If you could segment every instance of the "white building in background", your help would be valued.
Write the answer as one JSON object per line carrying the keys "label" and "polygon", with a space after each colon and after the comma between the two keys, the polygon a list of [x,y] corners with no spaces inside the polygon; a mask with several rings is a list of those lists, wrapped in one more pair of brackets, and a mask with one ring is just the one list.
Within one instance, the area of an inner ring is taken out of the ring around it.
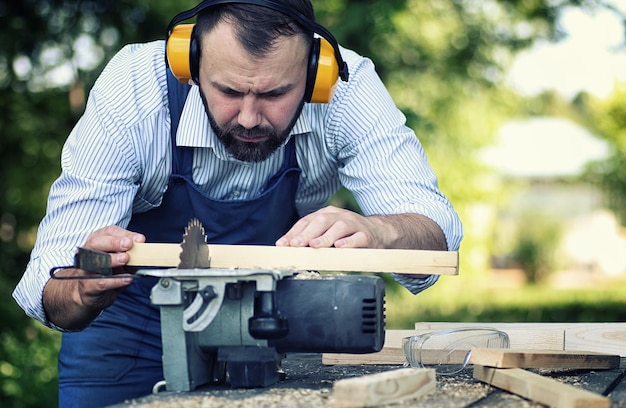
{"label": "white building in background", "polygon": [[563,251],[575,262],[573,267],[577,269],[588,268],[590,273],[597,272],[611,277],[623,275],[626,271],[626,239],[623,231],[613,213],[601,209],[580,216],[568,222],[568,227],[562,243]]}
{"label": "white building in background", "polygon": [[[507,187],[515,186],[509,198],[497,214],[496,226],[503,229],[503,236],[512,236],[514,224],[524,212],[537,211],[558,221],[562,228],[562,239],[558,246],[559,272],[606,278],[626,276],[626,231],[619,224],[614,214],[606,208],[603,194],[597,186],[578,180],[587,162],[604,158],[608,153],[608,147],[605,142],[598,139],[584,129],[569,121],[553,118],[536,118],[527,121],[511,122],[501,129],[497,145],[484,151],[483,160],[499,171],[508,182]],[[495,254],[505,258],[507,254]]]}

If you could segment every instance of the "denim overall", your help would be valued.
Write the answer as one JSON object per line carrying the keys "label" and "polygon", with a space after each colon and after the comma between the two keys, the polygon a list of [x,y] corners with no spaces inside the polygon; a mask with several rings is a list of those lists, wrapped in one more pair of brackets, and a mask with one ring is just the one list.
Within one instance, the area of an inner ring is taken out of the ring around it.
{"label": "denim overall", "polygon": [[[116,301],[99,316],[91,325],[81,332],[64,333],[59,354],[59,406],[63,408],[72,407],[96,407],[110,405],[149,394],[154,384],[163,379],[159,308],[150,304],[149,296],[157,278],[139,277],[117,297]],[[283,166],[269,181],[261,194],[251,200],[233,201],[213,200],[202,193],[194,183],[192,177],[193,148],[176,147],[176,131],[189,86],[178,83],[168,70],[168,93],[172,123],[171,137],[172,153],[172,173],[161,205],[150,211],[133,215],[127,229],[145,234],[147,242],[177,243],[182,241],[182,234],[190,219],[196,217],[203,223],[208,242],[218,244],[248,244],[271,245],[299,219],[294,202],[300,173],[295,152],[295,137],[286,144]]]}

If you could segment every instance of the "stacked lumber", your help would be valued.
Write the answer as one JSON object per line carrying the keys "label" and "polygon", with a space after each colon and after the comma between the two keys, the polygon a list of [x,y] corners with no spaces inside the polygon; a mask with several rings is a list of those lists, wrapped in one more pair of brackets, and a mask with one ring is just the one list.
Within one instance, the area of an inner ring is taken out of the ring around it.
{"label": "stacked lumber", "polygon": [[331,365],[366,364],[388,364],[393,365],[402,364],[405,360],[404,352],[402,348],[402,338],[440,330],[451,330],[461,328],[491,328],[503,331],[509,336],[511,350],[564,351],[574,351],[607,353],[626,357],[626,323],[458,323],[436,322],[421,322],[415,324],[415,330],[387,330],[383,349],[376,353],[356,355],[348,354],[323,354],[323,363]]}
{"label": "stacked lumber", "polygon": [[532,368],[555,369],[584,369],[588,370],[603,369],[612,369],[619,368],[620,364],[620,356],[595,352],[569,351],[549,351],[479,348],[477,349],[472,349],[469,362],[475,364],[498,368]]}
{"label": "stacked lumber", "polygon": [[471,354],[470,361],[474,366],[473,377],[478,380],[534,401],[553,407],[561,407],[566,408],[573,407],[606,408],[610,407],[610,398],[525,370],[524,368],[565,369],[611,369],[618,368],[620,364],[620,356],[591,352],[567,351],[543,351],[499,349],[473,349]]}
{"label": "stacked lumber", "polygon": [[473,323],[453,322],[417,322],[415,326],[416,333],[469,327],[482,328],[488,327],[503,331],[509,335],[512,349],[558,350],[579,351],[589,351],[614,354],[626,357],[626,323]]}
{"label": "stacked lumber", "polygon": [[[526,370],[531,369],[600,370],[619,368],[621,357],[626,356],[626,323],[585,323],[581,324],[565,323],[499,323],[491,324],[469,323],[416,323],[416,330],[387,330],[385,344],[380,352],[360,355],[342,354],[323,354],[322,359],[323,364],[339,365],[364,364],[384,364],[397,365],[406,362],[402,345],[403,338],[439,330],[450,330],[462,328],[492,328],[506,332],[510,340],[510,349],[472,348],[469,363],[473,365],[473,377],[478,380],[539,403],[555,407],[584,407],[599,408],[610,407],[610,398]],[[351,406],[368,406],[361,399],[360,404]]]}
{"label": "stacked lumber", "polygon": [[551,407],[568,408],[584,407],[589,408],[610,408],[610,399],[598,394],[560,382],[554,379],[542,376],[520,368],[496,368],[478,365],[474,365],[474,378],[533,401],[547,405]]}

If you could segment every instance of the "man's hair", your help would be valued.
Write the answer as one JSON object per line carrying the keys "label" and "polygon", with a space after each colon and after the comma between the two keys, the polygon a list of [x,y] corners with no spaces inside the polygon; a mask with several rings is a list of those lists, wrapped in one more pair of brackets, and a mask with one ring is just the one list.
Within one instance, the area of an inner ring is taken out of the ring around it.
{"label": "man's hair", "polygon": [[[273,47],[278,37],[300,35],[305,41],[306,46],[310,48],[313,38],[313,32],[303,27],[292,17],[271,8],[245,3],[231,3],[210,8],[198,14],[195,30],[196,38],[201,58],[203,37],[208,33],[220,22],[227,21],[235,27],[235,34],[245,50],[255,57],[259,58],[265,56]],[[315,20],[314,10],[310,0],[274,0],[311,20]]]}

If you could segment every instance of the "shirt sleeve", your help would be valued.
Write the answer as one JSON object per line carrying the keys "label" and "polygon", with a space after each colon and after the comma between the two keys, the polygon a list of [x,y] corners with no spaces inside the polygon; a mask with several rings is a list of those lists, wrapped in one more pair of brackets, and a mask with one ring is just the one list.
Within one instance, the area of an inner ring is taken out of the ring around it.
{"label": "shirt sleeve", "polygon": [[123,141],[128,138],[122,128],[112,129],[111,124],[116,122],[115,112],[107,107],[96,92],[91,93],[85,112],[69,136],[63,148],[61,157],[62,173],[51,187],[47,204],[47,211],[38,229],[37,239],[24,275],[13,292],[13,297],[29,316],[50,327],[54,327],[47,319],[42,302],[42,294],[52,268],[72,265],[76,248],[84,243],[89,233],[111,224],[127,225],[132,209],[133,198],[137,189],[138,166],[129,153],[129,148]]}
{"label": "shirt sleeve", "polygon": [[[336,96],[337,104],[331,108],[334,112],[334,119],[330,126],[332,150],[341,163],[339,168],[341,183],[352,192],[363,213],[367,215],[413,213],[424,215],[439,225],[445,236],[449,251],[458,251],[463,234],[461,221],[449,200],[439,189],[436,175],[428,163],[424,149],[414,131],[407,126],[405,117],[396,106],[376,72],[371,61],[365,58],[358,58],[347,51],[351,72],[350,81],[338,87]],[[437,275],[421,279],[408,275],[393,274],[394,278],[413,293],[417,293],[437,282]]]}
{"label": "shirt sleeve", "polygon": [[[146,211],[146,206],[159,204],[152,197],[161,194],[166,185],[167,173],[157,184],[154,174],[167,164],[166,158],[170,151],[169,118],[167,107],[163,58],[164,46],[162,41],[143,44],[132,44],[124,47],[110,60],[91,90],[85,110],[64,144],[61,156],[61,174],[51,187],[48,199],[46,213],[38,228],[37,239],[24,275],[13,292],[13,297],[29,316],[50,327],[54,327],[47,319],[42,302],[42,295],[52,268],[71,265],[77,247],[83,245],[89,234],[106,226],[115,225],[126,228],[134,210]],[[143,192],[150,196],[147,201]]]}

